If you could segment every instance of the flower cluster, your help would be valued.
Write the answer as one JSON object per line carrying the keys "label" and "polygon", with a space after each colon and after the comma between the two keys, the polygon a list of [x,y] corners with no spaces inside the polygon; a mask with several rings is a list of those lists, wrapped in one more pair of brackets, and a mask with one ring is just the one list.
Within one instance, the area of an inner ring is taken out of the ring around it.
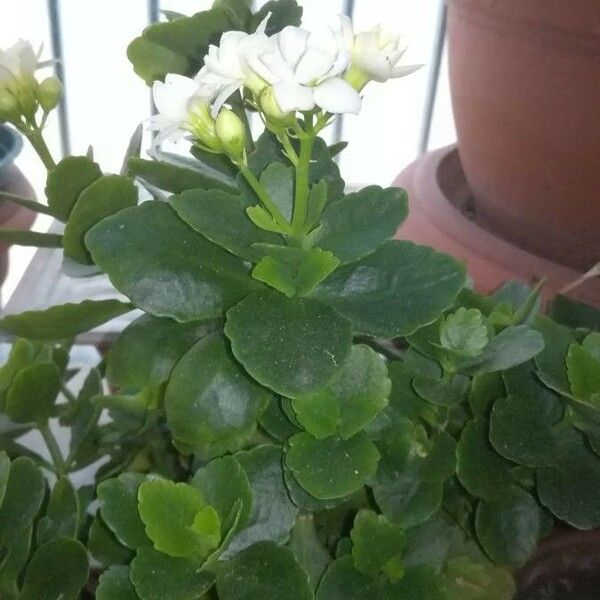
{"label": "flower cluster", "polygon": [[23,124],[22,118],[29,124],[35,120],[35,115],[40,106],[46,114],[56,106],[60,98],[62,86],[59,80],[55,76],[51,76],[38,83],[35,74],[38,68],[44,65],[39,62],[40,49],[36,54],[29,42],[21,40],[5,50],[0,50],[0,122],[8,121],[18,126]]}
{"label": "flower cluster", "polygon": [[313,32],[291,25],[271,37],[265,34],[268,16],[252,34],[232,30],[223,34],[219,46],[211,45],[203,66],[193,79],[172,73],[163,81],[155,81],[153,88],[154,101],[159,114],[151,120],[151,127],[160,131],[157,144],[167,138],[181,137],[187,130],[206,150],[231,153],[230,149],[238,151],[243,124],[224,105],[235,92],[244,90],[250,103],[261,112],[268,127],[274,131],[292,126],[297,112],[317,111],[325,114],[358,113],[362,103],[360,92],[369,81],[381,81],[413,73],[420,65],[399,65],[406,49],[399,36],[384,33],[380,27],[355,35],[351,21],[347,16],[340,16],[334,24]]}

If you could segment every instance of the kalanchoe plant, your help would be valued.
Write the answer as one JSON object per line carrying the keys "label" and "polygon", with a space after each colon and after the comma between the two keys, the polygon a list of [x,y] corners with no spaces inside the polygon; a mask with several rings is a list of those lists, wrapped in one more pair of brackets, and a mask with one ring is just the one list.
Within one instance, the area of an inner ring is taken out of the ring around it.
{"label": "kalanchoe plant", "polygon": [[[272,1],[254,15],[243,0],[217,0],[212,9],[190,17],[169,13],[167,22],[148,27],[127,51],[136,72],[152,85],[158,114],[149,125],[158,132],[149,160],[139,158],[139,131],[131,142],[122,175],[104,174],[89,156],[69,156],[55,165],[40,135],[49,105],[34,77],[36,60],[27,60],[28,69],[13,68],[15,56],[32,58],[25,44],[0,55],[0,115],[29,136],[48,168],[47,205],[12,196],[10,200],[53,215],[65,224],[62,235],[2,232],[4,241],[63,248],[65,272],[74,276],[104,273],[128,301],[89,301],[1,318],[0,330],[18,337],[0,374],[0,597],[11,599],[75,599],[83,590],[101,600],[364,600],[509,600],[515,593],[514,573],[559,520],[584,530],[600,526],[600,340],[597,311],[558,299],[550,316],[541,316],[538,291],[510,282],[489,298],[469,290],[463,265],[429,248],[392,239],[408,212],[403,190],[370,186],[348,195],[333,157],[341,147],[328,147],[318,134],[341,112],[359,112],[364,85],[413,71],[398,65],[404,51],[398,39],[376,30],[356,35],[346,18],[317,34],[299,28],[301,10],[293,0]],[[68,349],[77,335],[136,308],[143,312],[118,337],[103,360],[74,391]],[[191,141],[190,157],[166,153],[160,141],[183,135]],[[23,433],[38,430],[49,449],[43,457],[23,444]],[[75,488],[71,475],[91,464],[98,465],[94,484]],[[255,111],[265,123],[264,134],[252,139],[246,111]],[[57,423],[70,432],[67,449],[56,440]],[[149,190],[153,199],[140,203],[140,187]]]}

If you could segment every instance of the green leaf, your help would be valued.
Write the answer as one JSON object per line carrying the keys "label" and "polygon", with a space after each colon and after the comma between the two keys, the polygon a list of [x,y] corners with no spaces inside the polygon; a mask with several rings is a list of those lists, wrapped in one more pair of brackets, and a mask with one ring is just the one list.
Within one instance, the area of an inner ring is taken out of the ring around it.
{"label": "green leaf", "polygon": [[440,406],[453,407],[457,406],[465,400],[471,381],[468,377],[460,374],[455,374],[451,376],[440,379],[431,379],[427,377],[417,376],[413,381],[413,386],[418,395],[427,401]]}
{"label": "green leaf", "polygon": [[1,507],[6,491],[9,477],[10,467],[10,460],[8,456],[5,451],[0,451],[0,505]]}
{"label": "green leaf", "polygon": [[262,244],[256,244],[255,248],[268,255],[261,259],[252,272],[252,276],[289,297],[309,295],[321,281],[325,279],[339,264],[338,259],[330,253],[317,248],[304,249],[291,247]]}
{"label": "green leaf", "polygon": [[500,500],[484,500],[480,502],[477,509],[475,525],[477,537],[483,548],[495,563],[518,565],[524,563],[531,555],[537,546],[542,529],[542,514],[537,502],[529,493],[517,487],[512,487],[507,495]]}
{"label": "green leaf", "polygon": [[[309,231],[319,223],[322,214],[328,200],[327,196],[328,190],[326,180],[321,180],[313,185],[310,190],[308,202],[306,222],[306,228]],[[314,235],[319,236],[316,232]]]}
{"label": "green leaf", "polygon": [[[5,394],[13,383],[14,379],[20,370],[35,361],[40,349],[39,344],[23,339],[16,339],[12,345],[10,351],[7,361],[0,368],[0,406],[3,406]],[[4,428],[1,433],[5,433]]]}
{"label": "green leaf", "polygon": [[374,475],[380,455],[376,448],[363,433],[346,440],[332,437],[320,441],[304,431],[291,437],[285,459],[286,464],[300,485],[310,494],[319,499],[328,499],[339,498],[350,495],[363,487],[368,479]]}
{"label": "green leaf", "polygon": [[206,558],[220,543],[220,521],[213,508],[212,513],[205,511],[212,508],[206,505],[200,492],[197,488],[184,483],[178,483],[161,479],[155,479],[141,484],[138,494],[139,500],[138,510],[148,536],[153,542],[156,549],[171,556],[193,558],[197,560]]}
{"label": "green leaf", "polygon": [[494,403],[490,418],[490,440],[495,449],[504,457],[519,464],[531,467],[550,466],[554,463],[561,442],[559,432],[554,429],[564,417],[564,404],[555,394],[542,385],[536,375],[532,365],[528,363],[504,372],[504,377],[508,394],[507,398],[499,398]]}
{"label": "green leaf", "polygon": [[265,445],[256,447],[251,450],[237,453],[235,457],[244,470],[248,479],[252,493],[253,502],[249,520],[247,524],[232,540],[221,556],[222,560],[230,558],[242,550],[258,542],[269,540],[280,543],[287,539],[295,521],[298,511],[289,498],[283,477],[281,448],[275,446]]}
{"label": "green leaf", "polygon": [[66,221],[81,192],[102,175],[100,167],[86,156],[70,156],[65,158],[53,169],[49,172],[45,191],[49,206],[61,221]]}
{"label": "green leaf", "polygon": [[592,330],[600,331],[600,311],[595,307],[582,303],[559,294],[554,297],[551,302],[549,308],[549,316],[557,322],[563,325],[574,328],[584,328]]}
{"label": "green leaf", "polygon": [[285,219],[291,223],[294,200],[294,168],[285,166],[281,163],[275,162],[266,167],[260,176],[260,182],[266,190],[267,194],[271,200],[277,207]]}
{"label": "green leaf", "polygon": [[600,461],[595,453],[588,447],[583,435],[571,429],[565,436],[561,453],[555,457],[554,465],[537,469],[537,488],[540,501],[559,519],[566,522],[579,529],[592,529],[600,526],[600,504],[598,500],[598,481],[600,481]]}
{"label": "green leaf", "polygon": [[465,427],[460,438],[457,449],[457,473],[460,481],[470,494],[480,498],[490,500],[501,498],[511,488],[513,481],[510,475],[510,463],[496,453],[489,442],[486,421],[482,418],[476,418]]}
{"label": "green leaf", "polygon": [[406,192],[397,187],[384,189],[378,186],[368,186],[328,205],[322,216],[322,227],[317,238],[318,246],[333,253],[344,264],[353,262],[373,252],[387,240],[393,237],[398,228],[408,215],[408,201]]}
{"label": "green leaf", "polygon": [[90,228],[104,218],[125,208],[136,205],[138,200],[138,192],[132,181],[127,177],[116,175],[105,175],[95,181],[80,194],[70,213],[63,236],[63,244],[66,257],[83,264],[94,264],[84,244],[84,236]]}
{"label": "green leaf", "polygon": [[504,381],[500,372],[484,373],[473,377],[468,398],[469,407],[475,416],[486,416],[488,413],[494,401],[505,396],[506,392]]}
{"label": "green leaf", "polygon": [[391,522],[383,515],[378,515],[370,510],[361,510],[355,518],[353,528],[350,535],[353,543],[352,555],[356,569],[365,575],[375,576],[383,571],[392,582],[401,579],[404,574],[404,566],[400,560],[406,544],[406,535],[401,527]]}
{"label": "green leaf", "polygon": [[62,538],[41,546],[37,549],[26,570],[22,590],[18,600],[55,600],[59,598],[66,600],[76,600],[88,579],[89,568],[86,549],[79,541]]}
{"label": "green leaf", "polygon": [[258,422],[261,428],[276,441],[281,442],[285,441],[292,435],[299,432],[300,428],[296,424],[291,421],[282,408],[282,399],[278,397],[274,397],[263,414],[260,417]]}
{"label": "green leaf", "polygon": [[47,206],[45,204],[10,193],[4,190],[0,190],[0,202],[7,201],[32,211],[50,215],[51,216],[55,217],[54,211]]}
{"label": "green leaf", "polygon": [[309,183],[311,185],[324,180],[327,184],[327,194],[328,202],[332,202],[342,197],[344,192],[345,184],[344,180],[340,177],[340,170],[337,164],[333,159],[328,147],[326,143],[323,139],[318,137],[313,146],[312,158],[309,171]]}
{"label": "green leaf", "polygon": [[546,317],[541,316],[536,319],[535,329],[543,335],[544,341],[544,349],[535,358],[535,362],[546,385],[562,392],[568,392],[570,388],[566,364],[566,356],[571,345],[577,341],[570,328],[559,324]]}
{"label": "green leaf", "polygon": [[384,586],[382,600],[393,600],[397,599],[408,600],[446,600],[445,587],[442,579],[434,570],[427,566],[424,566],[407,569],[405,576],[398,582],[389,584]]}
{"label": "green leaf", "polygon": [[226,155],[217,154],[204,150],[198,146],[191,146],[190,151],[195,160],[186,157],[179,154],[173,154],[165,152],[162,150],[155,150],[154,155],[158,158],[173,162],[177,161],[177,164],[184,164],[212,179],[216,179],[230,188],[230,191],[237,192],[237,185],[236,180],[239,174],[239,172],[237,168]]}
{"label": "green leaf", "polygon": [[197,600],[213,586],[215,578],[213,574],[198,568],[197,562],[184,558],[173,557],[162,553],[151,547],[144,547],[139,549],[131,564],[130,577],[137,593],[142,600]]}
{"label": "green leaf", "polygon": [[544,349],[544,339],[540,333],[525,325],[506,328],[493,338],[489,342],[478,356],[466,360],[459,364],[458,368],[463,372],[471,375],[504,370],[526,362],[534,357]]}
{"label": "green leaf", "polygon": [[282,228],[273,218],[267,210],[260,205],[247,207],[245,211],[248,217],[258,228],[268,232],[272,232],[279,234],[283,232]]}
{"label": "green leaf", "polygon": [[476,563],[467,557],[460,557],[449,561],[445,575],[447,600],[512,600],[517,592],[515,583],[510,573],[502,568],[487,564]]}
{"label": "green leaf", "polygon": [[238,259],[196,233],[179,219],[174,210],[165,203],[154,201],[124,210],[105,219],[90,230],[86,236],[86,244],[94,260],[108,275],[115,287],[131,299],[135,305],[156,316],[171,317],[181,322],[217,317],[227,308],[240,299],[253,286],[247,267]]}
{"label": "green leaf", "polygon": [[229,18],[231,23],[236,30],[246,31],[252,15],[249,5],[252,3],[248,0],[216,0],[213,4],[213,8],[218,8],[225,11]]}
{"label": "green leaf", "polygon": [[331,555],[319,538],[315,525],[315,520],[313,515],[307,514],[302,514],[297,517],[296,523],[291,533],[290,539],[287,545],[294,554],[297,560],[300,565],[308,575],[311,589],[315,590],[324,572],[332,559]]}
{"label": "green leaf", "polygon": [[117,478],[104,480],[97,486],[97,495],[100,502],[100,513],[104,522],[110,529],[121,543],[129,548],[134,549],[151,543],[145,532],[144,525],[138,512],[138,489],[146,479],[144,475],[136,473],[123,473]]}
{"label": "green leaf", "polygon": [[28,311],[18,314],[4,316],[0,321],[0,330],[17,336],[31,339],[48,341],[65,339],[73,337],[80,333],[85,332],[132,310],[132,305],[116,300],[86,300],[77,304],[70,303],[51,307],[45,310],[35,311]]}
{"label": "green leaf", "polygon": [[161,190],[175,194],[180,194],[188,190],[222,190],[226,192],[233,192],[233,186],[219,179],[192,168],[163,160],[147,160],[135,157],[128,160],[128,175],[136,177]]}
{"label": "green leaf", "polygon": [[301,23],[303,9],[298,4],[295,0],[271,0],[264,4],[258,12],[253,15],[249,28],[249,31],[253,32],[266,16],[270,14],[265,33],[270,36],[280,31],[288,25],[299,26]]}
{"label": "green leaf", "polygon": [[252,493],[248,478],[238,461],[233,456],[226,456],[212,460],[204,467],[196,471],[191,484],[199,489],[206,503],[214,507],[218,513],[225,533],[230,530],[235,522],[237,503],[241,501],[241,514],[237,520],[238,527],[244,527],[249,521],[253,502]]}
{"label": "green leaf", "polygon": [[87,545],[90,552],[96,561],[98,561],[103,568],[107,568],[113,565],[121,565],[128,564],[131,560],[133,554],[130,550],[119,543],[114,535],[101,519],[99,514],[97,514],[90,527]]}
{"label": "green leaf", "polygon": [[60,374],[56,365],[52,363],[37,363],[26,367],[19,371],[6,395],[5,408],[7,415],[16,423],[30,423],[44,424],[52,415],[57,396],[61,388]]}
{"label": "green leaf", "polygon": [[289,299],[275,292],[265,292],[250,296],[228,311],[225,332],[231,341],[233,353],[255,380],[281,394],[293,398],[319,390],[332,379],[348,357],[351,347],[351,330],[350,323],[330,308],[311,299],[297,298]]}
{"label": "green leaf", "polygon": [[585,343],[594,334],[590,334],[584,341],[584,345],[574,344],[570,346],[566,357],[567,373],[572,394],[577,398],[585,401],[589,401],[595,405],[600,405],[600,357],[596,357],[592,352],[586,349]]}
{"label": "green leaf", "polygon": [[391,520],[405,527],[411,527],[422,523],[428,519],[439,509],[442,499],[444,481],[455,473],[455,441],[446,433],[440,433],[429,441],[423,428],[406,420],[403,424],[399,423],[387,433],[387,438],[381,445],[382,458],[373,485],[373,495],[382,512]]}
{"label": "green leaf", "polygon": [[217,190],[208,190],[196,189],[187,191],[171,199],[171,204],[181,219],[198,232],[214,243],[220,245],[230,252],[242,258],[257,262],[263,253],[251,246],[256,243],[278,244],[282,242],[281,236],[275,235],[257,227],[251,222],[245,210],[247,206],[243,202],[240,196]]}
{"label": "green leaf", "polygon": [[464,284],[465,269],[453,259],[424,246],[419,246],[407,241],[389,241],[372,254],[354,263],[339,268],[315,290],[315,296],[327,302],[352,321],[356,330],[369,334],[390,337],[410,334],[420,327],[435,320],[443,310],[451,304]]}
{"label": "green leaf", "polygon": [[261,411],[265,407],[270,395],[267,390],[259,386],[247,376],[238,364],[231,359],[223,337],[218,332],[202,338],[182,357],[173,370],[165,394],[165,408],[168,422],[175,438],[185,444],[192,446],[223,441],[236,436],[254,425]]}
{"label": "green leaf", "polygon": [[46,510],[45,516],[38,521],[36,540],[37,544],[44,544],[53,541],[62,537],[71,538],[76,538],[79,521],[79,501],[76,493],[68,477],[63,476],[57,480],[52,490]]}
{"label": "green leaf", "polygon": [[0,548],[16,533],[24,531],[33,521],[41,507],[45,492],[45,482],[41,471],[30,458],[20,457],[11,462],[3,500],[0,506]]}
{"label": "green leaf", "polygon": [[213,323],[195,322],[182,323],[169,319],[155,317],[147,314],[140,317],[127,326],[110,348],[106,357],[106,375],[112,386],[128,391],[138,391],[150,385],[158,385],[167,380],[174,366],[179,360],[196,342],[210,331]]}
{"label": "green leaf", "polygon": [[479,355],[488,343],[488,330],[484,323],[481,312],[477,309],[468,309],[461,307],[457,311],[446,316],[440,327],[440,341],[443,348],[459,355],[473,357]]}
{"label": "green leaf", "polygon": [[0,242],[4,245],[12,245],[29,246],[45,248],[61,248],[63,244],[63,236],[58,234],[42,233],[30,231],[7,229],[0,229]]}
{"label": "green leaf", "polygon": [[367,598],[371,600],[383,600],[376,590],[376,583],[372,578],[365,575],[356,570],[351,556],[347,555],[332,562],[322,579],[317,591],[316,600],[363,600]]}
{"label": "green leaf", "polygon": [[139,596],[136,593],[130,578],[129,566],[112,566],[99,577],[99,584],[96,590],[96,600],[138,600]]}
{"label": "green leaf", "polygon": [[350,356],[339,374],[329,387],[340,403],[340,410],[339,433],[342,438],[347,439],[351,437],[368,425],[387,404],[391,389],[391,382],[387,375],[386,363],[376,352],[366,345],[355,345],[352,349]]}
{"label": "green leaf", "polygon": [[155,24],[145,29],[142,35],[131,42],[127,49],[127,55],[137,74],[149,85],[155,80],[163,80],[166,74],[173,73],[184,75],[194,75],[200,68],[210,43],[217,43],[220,34],[233,26],[226,11],[217,9],[200,12],[190,17],[186,17],[167,22]]}
{"label": "green leaf", "polygon": [[16,532],[12,532],[8,542],[7,542],[0,547],[0,551],[2,554],[2,562],[0,570],[0,594],[5,592],[11,600],[18,597],[20,584],[22,583],[22,572],[26,564],[30,558],[33,534],[33,526],[30,525],[23,530]]}
{"label": "green leaf", "polygon": [[313,595],[309,585],[307,575],[298,564],[292,551],[286,548],[279,547],[271,542],[261,542],[245,550],[232,559],[224,563],[219,571],[217,579],[217,591],[221,600],[281,600],[282,593],[285,589],[285,600],[313,600]]}
{"label": "green leaf", "polygon": [[340,416],[340,403],[334,394],[328,388],[324,390],[293,400],[292,405],[300,424],[312,435],[319,440],[333,435],[337,429]]}

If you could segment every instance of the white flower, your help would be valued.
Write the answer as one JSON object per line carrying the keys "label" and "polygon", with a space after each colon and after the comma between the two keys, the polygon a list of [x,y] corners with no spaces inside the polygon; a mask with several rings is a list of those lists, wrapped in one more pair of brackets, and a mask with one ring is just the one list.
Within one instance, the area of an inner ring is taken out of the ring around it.
{"label": "white flower", "polygon": [[400,36],[384,32],[380,25],[371,30],[355,35],[352,47],[351,67],[345,78],[352,83],[356,89],[361,89],[369,80],[384,82],[391,78],[403,77],[419,69],[422,65],[400,65],[400,61],[407,49]]}
{"label": "white flower", "polygon": [[208,53],[205,58],[203,67],[196,76],[195,80],[204,96],[216,95],[212,113],[215,118],[226,101],[235,91],[246,86],[258,93],[266,83],[257,77],[247,65],[248,58],[267,51],[272,44],[271,40],[265,33],[267,22],[270,14],[261,23],[253,34],[237,31],[228,31],[222,35],[219,46],[210,45]]}
{"label": "white flower", "polygon": [[193,118],[194,107],[199,102],[208,101],[200,92],[198,85],[193,79],[177,74],[167,74],[164,83],[160,81],[155,81],[152,90],[153,98],[158,114],[148,120],[149,128],[160,132],[153,144],[157,145],[168,138],[178,139],[184,135],[184,130],[188,129]]}
{"label": "white flower", "polygon": [[20,40],[6,50],[0,50],[0,84],[4,83],[12,79],[33,77],[38,65],[39,52],[35,53],[29,41]]}
{"label": "white flower", "polygon": [[277,102],[283,112],[304,111],[311,110],[317,106],[330,113],[360,112],[361,99],[357,92],[339,76],[348,68],[350,56],[344,37],[342,28],[328,28],[312,33],[298,27],[288,26],[273,37],[273,46],[268,52],[248,57],[247,63],[258,75],[272,85]]}

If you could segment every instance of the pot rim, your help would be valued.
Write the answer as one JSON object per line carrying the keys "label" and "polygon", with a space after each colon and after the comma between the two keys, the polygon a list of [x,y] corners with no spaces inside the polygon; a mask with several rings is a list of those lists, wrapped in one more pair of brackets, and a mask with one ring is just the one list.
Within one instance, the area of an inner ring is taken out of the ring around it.
{"label": "pot rim", "polygon": [[[525,281],[531,281],[532,274],[537,282],[550,274],[555,286],[560,289],[580,278],[583,273],[532,253],[508,241],[466,216],[452,201],[452,192],[446,189],[441,180],[441,167],[447,165],[449,161],[456,161],[456,165],[460,165],[458,145],[453,144],[425,154],[413,164],[412,179],[415,192],[409,202],[418,203],[417,211],[423,214],[432,226],[470,253],[486,261],[500,266],[508,272],[512,272]],[[582,292],[580,299],[592,305],[600,293],[600,282],[589,280],[580,288]]]}

